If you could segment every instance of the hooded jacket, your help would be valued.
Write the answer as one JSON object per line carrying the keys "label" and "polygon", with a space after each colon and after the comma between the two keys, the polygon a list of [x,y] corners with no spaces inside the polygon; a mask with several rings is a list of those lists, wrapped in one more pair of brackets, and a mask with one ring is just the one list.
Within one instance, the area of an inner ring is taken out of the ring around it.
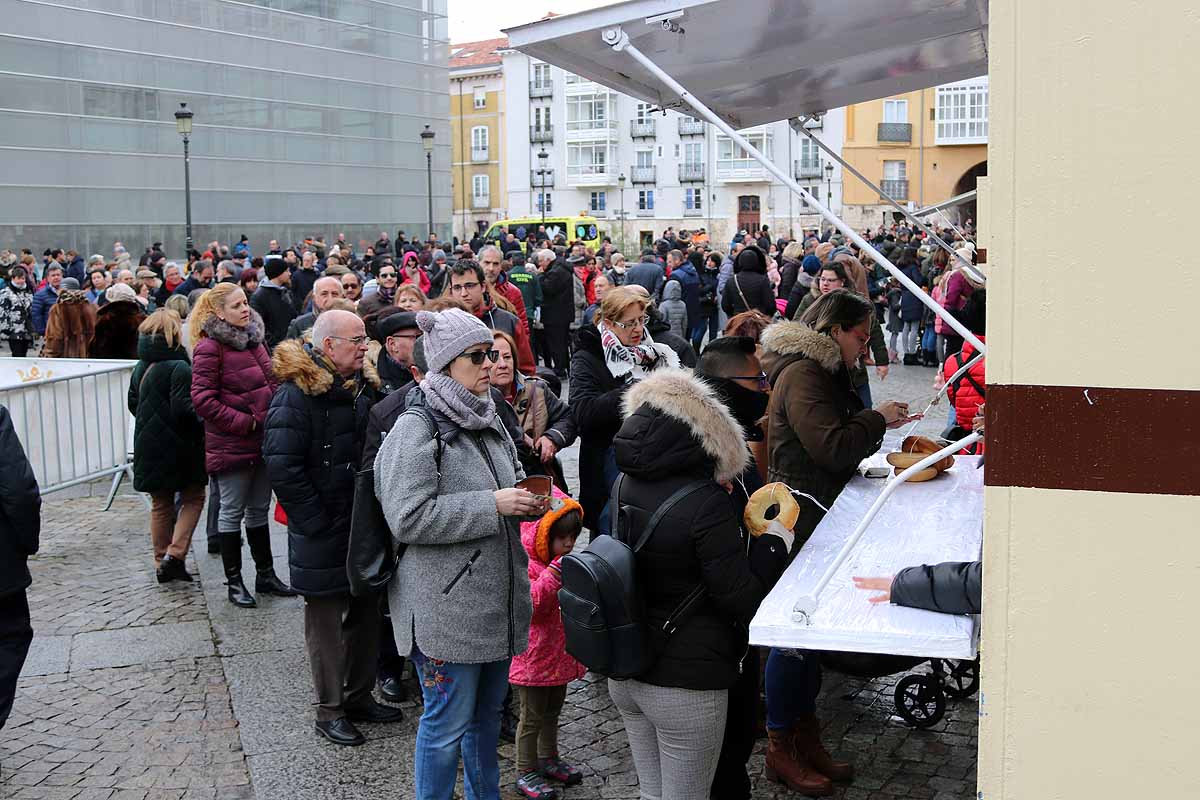
{"label": "hooded jacket", "polygon": [[575,277],[571,268],[560,260],[555,260],[539,278],[543,296],[541,317],[544,325],[550,329],[568,329],[575,317],[574,284]]}
{"label": "hooded jacket", "polygon": [[264,332],[264,339],[268,348],[272,349],[286,338],[289,325],[298,314],[290,290],[286,287],[279,286],[268,281],[263,281],[250,299],[251,308],[260,315]]}
{"label": "hooded jacket", "polygon": [[239,329],[213,316],[205,324],[205,335],[195,345],[193,353],[192,400],[197,414],[205,421],[206,468],[211,475],[256,465],[262,461],[263,428],[268,407],[277,384],[271,368],[270,356],[263,342],[263,323],[258,313],[252,310],[249,325]]}
{"label": "hooded jacket", "polygon": [[673,278],[665,283],[663,290],[663,299],[658,308],[671,333],[682,338],[687,338],[689,331],[688,320],[689,316],[687,307],[681,298],[683,292],[682,284]]}
{"label": "hooded jacket", "polygon": [[[773,389],[768,410],[769,481],[782,481],[794,489],[813,495],[828,509],[855,472],[860,462],[879,449],[887,426],[881,413],[865,408],[854,387],[837,343],[827,335],[818,333],[802,323],[785,321],[772,325],[763,333],[764,364]],[[798,546],[809,537],[825,513],[811,501],[801,500],[801,512],[794,530]]]}
{"label": "hooded jacket", "polygon": [[[49,319],[45,326],[45,340],[43,356],[53,358],[87,358],[90,344],[95,332],[97,312],[96,307],[89,303],[83,291],[65,290],[58,295],[58,300],[50,310]],[[36,308],[36,294],[33,304]]]}
{"label": "hooded jacket", "polygon": [[303,596],[320,596],[350,591],[346,568],[355,473],[360,462],[370,404],[361,375],[346,380],[334,371],[327,359],[301,340],[286,340],[275,349],[271,367],[279,384],[267,411],[262,452],[273,489],[288,516],[288,557],[292,587]]}
{"label": "hooded jacket", "polygon": [[734,264],[734,274],[725,285],[722,296],[722,308],[730,318],[748,310],[757,310],[771,319],[777,312],[774,289],[767,275],[766,256],[756,246],[748,246],[739,253]]}
{"label": "hooded jacket", "polygon": [[127,400],[129,409],[135,418],[134,447],[134,489],[148,493],[182,490],[187,487],[206,484],[204,426],[194,409],[191,396],[192,368],[182,343],[170,348],[162,335],[139,335],[137,347],[138,363],[132,372]]}
{"label": "hooded jacket", "polygon": [[638,536],[652,516],[679,488],[695,481],[706,482],[664,516],[657,529],[635,557],[648,627],[657,632],[697,585],[707,592],[671,637],[659,640],[659,658],[651,669],[637,679],[655,685],[694,689],[724,689],[735,683],[747,646],[747,628],[759,605],[787,564],[786,546],[770,533],[749,544],[743,533],[736,503],[720,482],[734,481],[746,468],[750,460],[742,429],[709,385],[684,370],[661,370],[632,386],[623,401],[626,418],[614,440],[617,465],[624,474],[620,487],[620,517],[615,536]]}
{"label": "hooded jacket", "polygon": [[138,328],[145,319],[146,315],[137,301],[119,301],[109,303],[97,310],[94,334],[88,350],[88,358],[101,359],[130,359],[139,358],[139,339]]}

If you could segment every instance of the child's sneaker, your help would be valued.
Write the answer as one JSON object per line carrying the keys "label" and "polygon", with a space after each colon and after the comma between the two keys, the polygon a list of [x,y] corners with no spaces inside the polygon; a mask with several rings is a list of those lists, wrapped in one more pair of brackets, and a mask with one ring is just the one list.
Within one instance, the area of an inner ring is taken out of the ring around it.
{"label": "child's sneaker", "polygon": [[539,772],[533,771],[518,778],[516,785],[517,789],[523,796],[532,800],[557,800],[558,792],[553,788],[547,785]]}
{"label": "child's sneaker", "polygon": [[577,768],[562,761],[557,756],[552,758],[539,760],[539,769],[542,775],[570,786],[576,785],[582,782],[583,778],[582,772]]}

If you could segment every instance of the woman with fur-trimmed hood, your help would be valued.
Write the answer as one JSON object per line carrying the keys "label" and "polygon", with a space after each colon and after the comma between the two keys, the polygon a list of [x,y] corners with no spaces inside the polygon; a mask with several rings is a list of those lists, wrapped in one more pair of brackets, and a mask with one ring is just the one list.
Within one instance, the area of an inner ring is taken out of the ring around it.
{"label": "woman with fur-trimmed hood", "polygon": [[[786,566],[792,535],[780,525],[747,544],[730,490],[731,482],[747,468],[748,452],[743,429],[709,385],[682,369],[659,369],[628,389],[623,405],[626,418],[614,440],[616,461],[624,476],[619,479],[620,519],[614,534],[628,542],[640,534],[652,515],[681,488],[699,482],[683,501],[673,505],[635,557],[648,627],[659,632],[687,599],[695,599],[679,617],[675,633],[658,641],[659,658],[649,671],[635,679],[609,682],[609,691],[623,716],[645,796],[707,797],[723,741],[729,689],[735,682],[747,647],[747,627],[759,604]],[[667,726],[664,736],[671,753],[660,753],[657,728]]]}

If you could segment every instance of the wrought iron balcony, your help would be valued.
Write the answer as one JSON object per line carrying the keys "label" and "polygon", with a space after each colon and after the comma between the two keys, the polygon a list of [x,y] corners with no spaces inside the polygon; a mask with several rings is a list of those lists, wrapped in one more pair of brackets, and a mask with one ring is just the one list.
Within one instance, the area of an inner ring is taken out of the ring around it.
{"label": "wrought iron balcony", "polygon": [[530,143],[549,143],[553,142],[553,129],[552,125],[532,125],[530,128]]}
{"label": "wrought iron balcony", "polygon": [[704,135],[704,125],[703,121],[688,117],[681,117],[678,121],[678,134],[682,136],[685,135]]}
{"label": "wrought iron balcony", "polygon": [[904,201],[908,199],[908,179],[885,179],[880,182],[880,187],[883,193],[895,200],[900,201]]}
{"label": "wrought iron balcony", "polygon": [[486,147],[481,148],[473,147],[471,149],[471,161],[477,163],[489,161],[489,149]]}
{"label": "wrought iron balcony", "polygon": [[799,159],[794,162],[794,176],[797,180],[802,179],[823,178],[823,165],[820,159]]}
{"label": "wrought iron balcony", "polygon": [[537,99],[547,97],[553,96],[553,87],[552,83],[541,83],[537,81],[531,81],[529,87],[529,95],[530,99]]}
{"label": "wrought iron balcony", "polygon": [[912,139],[912,125],[909,123],[895,123],[883,122],[878,124],[877,135],[877,141],[882,142],[905,143],[911,143]]}
{"label": "wrought iron balcony", "polygon": [[632,184],[652,184],[656,182],[656,167],[633,166],[630,171],[630,179]]}
{"label": "wrought iron balcony", "polygon": [[702,163],[682,163],[678,165],[679,179],[680,182],[702,182],[705,178],[705,165]]}
{"label": "wrought iron balcony", "polygon": [[630,124],[631,134],[632,138],[656,138],[656,120],[652,119],[648,119],[644,121],[631,120]]}
{"label": "wrought iron balcony", "polygon": [[490,207],[490,195],[472,195],[472,208],[486,208]]}
{"label": "wrought iron balcony", "polygon": [[549,168],[544,170],[532,169],[530,175],[530,184],[531,188],[552,188],[554,185],[554,168]]}

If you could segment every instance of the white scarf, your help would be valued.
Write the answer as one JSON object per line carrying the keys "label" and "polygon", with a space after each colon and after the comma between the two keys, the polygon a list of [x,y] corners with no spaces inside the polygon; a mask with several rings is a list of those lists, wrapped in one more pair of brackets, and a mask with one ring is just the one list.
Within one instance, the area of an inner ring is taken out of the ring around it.
{"label": "white scarf", "polygon": [[639,380],[664,363],[669,368],[678,368],[680,364],[677,354],[667,345],[654,343],[648,330],[644,330],[644,337],[640,344],[630,347],[622,344],[614,332],[602,319],[598,324],[606,366],[613,378],[623,378],[632,374],[633,380]]}

